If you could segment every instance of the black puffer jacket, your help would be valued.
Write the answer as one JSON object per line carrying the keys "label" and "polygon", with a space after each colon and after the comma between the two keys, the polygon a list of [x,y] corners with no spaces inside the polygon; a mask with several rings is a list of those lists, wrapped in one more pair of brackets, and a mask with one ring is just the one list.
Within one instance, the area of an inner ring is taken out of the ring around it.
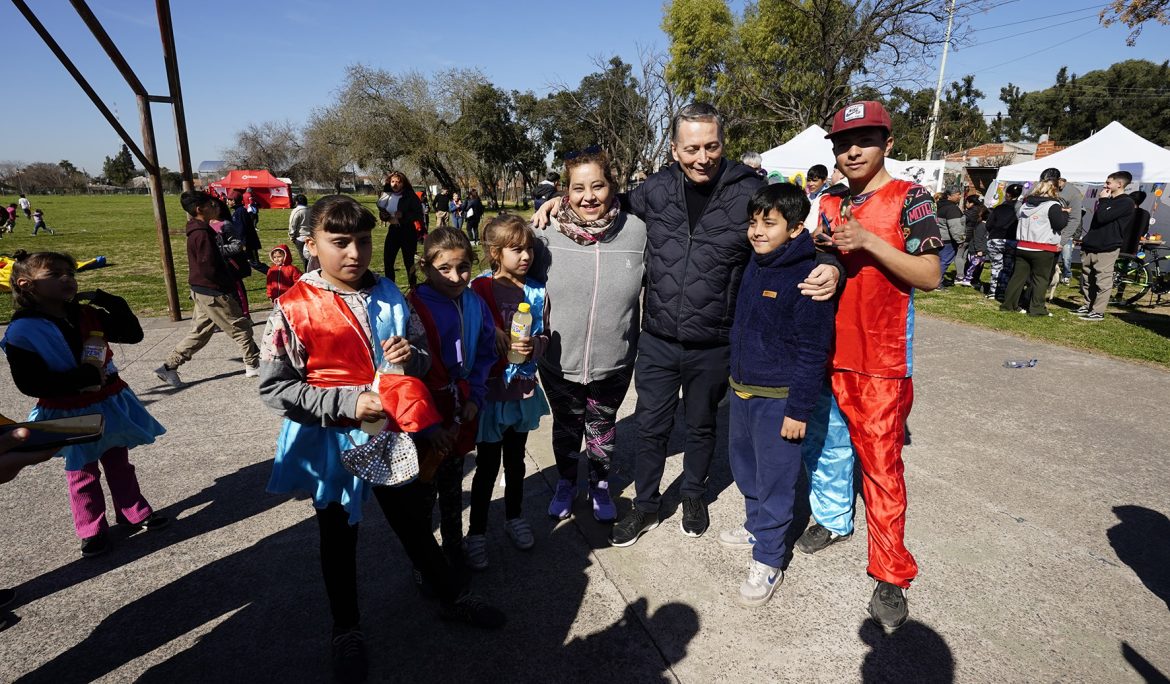
{"label": "black puffer jacket", "polygon": [[746,236],[748,200],[765,182],[746,164],[724,162],[724,168],[705,210],[692,231],[689,222],[682,171],[678,164],[654,174],[628,195],[629,209],[647,224],[646,289],[642,328],[652,334],[690,344],[728,344],[738,288],[752,250]]}

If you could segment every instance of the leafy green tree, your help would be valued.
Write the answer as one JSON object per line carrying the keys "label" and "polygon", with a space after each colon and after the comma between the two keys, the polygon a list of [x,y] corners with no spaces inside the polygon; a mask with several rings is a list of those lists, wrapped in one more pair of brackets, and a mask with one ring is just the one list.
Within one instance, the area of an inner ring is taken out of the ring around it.
{"label": "leafy green tree", "polygon": [[1105,69],[1091,71],[1081,76],[1069,73],[1065,66],[1057,72],[1053,86],[1039,91],[1023,92],[1011,83],[1002,90],[1000,99],[1007,105],[1010,122],[1004,125],[1010,130],[1018,130],[1023,138],[1034,140],[1044,133],[1065,144],[1082,140],[1116,120],[1140,135],[1162,146],[1170,146],[1170,62],[1156,63],[1145,60],[1126,60],[1112,65]]}
{"label": "leafy green tree", "polygon": [[116,185],[124,185],[132,178],[138,175],[132,155],[127,146],[123,144],[120,151],[113,158],[105,157],[103,164],[103,177],[110,183]]}

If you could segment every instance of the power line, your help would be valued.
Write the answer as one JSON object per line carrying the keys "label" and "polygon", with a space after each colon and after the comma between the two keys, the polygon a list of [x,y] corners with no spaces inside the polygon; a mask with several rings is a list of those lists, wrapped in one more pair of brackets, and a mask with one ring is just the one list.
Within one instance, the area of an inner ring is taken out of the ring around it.
{"label": "power line", "polygon": [[1053,28],[1073,23],[1096,18],[1095,16],[1086,16],[1040,27],[980,42],[977,42],[963,47],[978,47],[983,46],[1024,35],[1049,30]]}
{"label": "power line", "polygon": [[1087,31],[1065,40],[1001,63],[980,69],[981,74],[991,71],[1000,67],[1008,65],[1044,52],[1079,39],[1101,29],[1103,27],[1097,26]]}
{"label": "power line", "polygon": [[[1027,19],[1023,19],[997,25],[980,27],[971,30],[970,33],[978,33],[978,32],[1014,26],[1025,23],[1050,19],[1053,15],[1046,15],[1044,16]],[[1101,9],[1107,6],[1100,4],[1097,4],[1061,13],[1067,15],[1076,14],[1084,11]]]}

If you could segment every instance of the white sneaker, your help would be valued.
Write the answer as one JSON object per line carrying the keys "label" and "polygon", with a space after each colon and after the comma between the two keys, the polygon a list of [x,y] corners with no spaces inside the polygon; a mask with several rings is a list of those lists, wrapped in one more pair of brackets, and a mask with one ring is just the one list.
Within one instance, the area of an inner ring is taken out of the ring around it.
{"label": "white sneaker", "polygon": [[259,366],[250,366],[245,363],[245,372],[244,374],[246,378],[254,378],[259,376]]}
{"label": "white sneaker", "polygon": [[717,540],[723,546],[730,548],[752,548],[756,542],[754,536],[742,525],[737,528],[731,529],[725,529],[720,532]]}
{"label": "white sneaker", "polygon": [[762,606],[768,602],[775,590],[783,582],[783,571],[776,567],[768,566],[753,559],[750,563],[747,577],[740,587],[740,601],[744,606],[755,607]]}
{"label": "white sneaker", "polygon": [[518,550],[528,550],[533,548],[535,542],[533,532],[527,520],[523,518],[515,518],[506,521],[505,526],[505,531],[507,535],[511,540]]}
{"label": "white sneaker", "polygon": [[156,376],[162,381],[175,388],[182,388],[184,384],[179,375],[176,369],[170,369],[165,364],[154,370]]}
{"label": "white sneaker", "polygon": [[485,570],[488,566],[488,560],[486,550],[486,535],[468,535],[463,541],[463,549],[466,563],[468,567],[474,570]]}

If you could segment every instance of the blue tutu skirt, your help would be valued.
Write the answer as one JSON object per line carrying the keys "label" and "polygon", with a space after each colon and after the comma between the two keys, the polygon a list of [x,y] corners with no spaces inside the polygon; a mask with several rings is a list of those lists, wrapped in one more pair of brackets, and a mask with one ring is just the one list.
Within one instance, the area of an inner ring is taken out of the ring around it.
{"label": "blue tutu skirt", "polygon": [[499,402],[487,401],[480,412],[477,442],[499,442],[503,440],[503,434],[509,427],[518,432],[530,432],[538,427],[542,416],[549,415],[551,411],[542,388],[537,383],[533,395],[524,399]]}
{"label": "blue tutu skirt", "polygon": [[369,440],[369,435],[357,428],[350,429],[301,424],[285,418],[278,440],[273,470],[267,486],[268,492],[277,494],[303,492],[311,494],[316,508],[325,508],[331,503],[340,503],[349,515],[349,524],[357,524],[362,519],[362,508],[373,492],[369,483],[351,474],[342,464],[340,456],[342,452],[356,445],[360,446]]}
{"label": "blue tutu skirt", "polygon": [[98,460],[108,449],[120,447],[132,448],[154,442],[156,437],[166,433],[166,429],[151,416],[129,387],[95,404],[81,408],[67,409],[34,407],[27,420],[34,421],[69,417],[100,412],[104,418],[104,429],[102,438],[94,442],[64,447],[57,455],[64,458],[66,471],[76,471]]}

